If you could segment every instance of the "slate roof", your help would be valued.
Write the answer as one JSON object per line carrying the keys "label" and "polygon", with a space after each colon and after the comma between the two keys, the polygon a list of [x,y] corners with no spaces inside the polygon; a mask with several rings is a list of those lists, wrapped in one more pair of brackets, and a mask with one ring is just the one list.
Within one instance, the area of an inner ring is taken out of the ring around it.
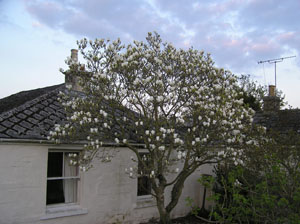
{"label": "slate roof", "polygon": [[276,111],[268,112],[261,111],[256,113],[254,117],[254,123],[256,123],[264,126],[268,129],[271,129],[279,132],[284,134],[289,132],[290,131],[295,131],[299,133],[300,133],[300,110],[298,109],[287,109],[285,110],[280,110]]}
{"label": "slate roof", "polygon": [[[59,91],[64,91],[65,87],[63,84],[53,86],[27,91],[21,92],[2,99],[0,99],[0,139],[19,139],[42,140],[46,140],[50,130],[53,129],[55,123],[64,123],[66,116],[63,106],[57,100]],[[254,118],[254,123],[260,124],[264,126],[268,129],[272,129],[282,133],[286,133],[290,130],[296,131],[300,133],[300,109],[295,109],[293,110],[282,110],[270,112],[265,112],[263,111],[257,112]],[[131,139],[135,139],[133,134],[129,133]]]}
{"label": "slate roof", "polygon": [[21,92],[2,99],[0,99],[0,138],[9,139],[33,139],[44,140],[46,139],[50,129],[53,128],[55,123],[62,123],[65,119],[65,113],[63,107],[57,100],[59,92],[64,90],[64,84],[57,85],[34,90]]}
{"label": "slate roof", "polygon": [[[65,91],[65,84],[53,86],[18,93],[2,99],[0,99],[0,111],[5,111],[0,114],[0,139],[7,139],[12,140],[16,139],[31,140],[46,140],[50,130],[53,130],[55,124],[62,124],[66,119],[65,111],[63,107],[57,99],[60,91]],[[138,144],[138,142],[134,133],[128,132],[128,138]],[[108,143],[113,141],[113,135],[109,136],[104,135],[105,138]],[[118,110],[119,116],[125,116],[128,111],[127,109],[123,111]],[[118,127],[113,127],[112,132],[118,131]],[[84,96],[85,95],[79,92],[74,92],[75,94]]]}

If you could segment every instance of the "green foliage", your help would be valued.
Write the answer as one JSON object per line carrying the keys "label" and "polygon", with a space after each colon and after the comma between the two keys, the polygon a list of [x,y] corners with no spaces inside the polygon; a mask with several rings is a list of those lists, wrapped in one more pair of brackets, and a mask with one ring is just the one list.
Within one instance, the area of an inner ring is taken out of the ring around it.
{"label": "green foliage", "polygon": [[[238,77],[238,79],[239,85],[241,89],[241,93],[240,97],[244,99],[244,104],[249,106],[251,108],[256,111],[258,111],[262,110],[263,101],[263,97],[264,97],[268,95],[268,87],[260,84],[256,81],[251,80],[250,76],[248,73],[247,75],[243,74]],[[276,96],[279,97],[280,101],[280,106],[282,107],[287,105],[287,102],[284,100],[285,96],[281,90],[276,90]]]}
{"label": "green foliage", "polygon": [[275,134],[269,144],[259,150],[262,152],[259,156],[264,155],[259,161],[255,156],[249,159],[244,165],[233,166],[228,164],[219,165],[215,170],[216,176],[216,181],[214,187],[214,194],[213,198],[216,203],[214,210],[211,215],[217,220],[222,223],[300,223],[300,184],[299,180],[300,176],[300,163],[299,156],[300,150],[299,137],[294,133],[290,133],[285,136]]}
{"label": "green foliage", "polygon": [[200,208],[194,204],[194,200],[190,197],[188,197],[184,200],[186,201],[186,205],[191,208],[191,214],[194,215],[198,215],[198,214],[200,210]]}
{"label": "green foliage", "polygon": [[263,86],[254,81],[251,80],[249,74],[247,75],[242,74],[238,79],[242,94],[240,97],[244,99],[244,102],[245,104],[250,106],[253,110],[258,111],[262,109],[263,99],[263,97],[267,95],[267,90],[266,86]]}

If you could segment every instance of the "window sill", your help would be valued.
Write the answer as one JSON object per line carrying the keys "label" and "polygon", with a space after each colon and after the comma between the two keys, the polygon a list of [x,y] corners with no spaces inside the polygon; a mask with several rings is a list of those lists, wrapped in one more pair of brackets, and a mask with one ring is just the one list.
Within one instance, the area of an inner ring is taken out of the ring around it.
{"label": "window sill", "polygon": [[78,205],[74,204],[67,205],[65,204],[60,204],[62,205],[48,206],[47,206],[46,210],[46,214],[39,219],[44,220],[45,220],[63,217],[79,215],[87,214],[88,212],[86,208],[83,208]]}
{"label": "window sill", "polygon": [[137,198],[136,207],[134,208],[141,208],[152,207],[156,205],[155,202],[154,197],[150,195],[145,195],[143,196],[138,196]]}

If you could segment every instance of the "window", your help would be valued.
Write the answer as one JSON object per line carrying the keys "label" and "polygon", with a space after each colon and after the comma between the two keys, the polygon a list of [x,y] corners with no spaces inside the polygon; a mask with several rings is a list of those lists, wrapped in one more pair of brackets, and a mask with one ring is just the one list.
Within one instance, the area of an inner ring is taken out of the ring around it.
{"label": "window", "polygon": [[151,191],[151,183],[149,175],[150,174],[149,170],[146,169],[148,164],[147,153],[139,153],[139,154],[143,160],[146,166],[146,168],[140,161],[138,164],[138,171],[139,175],[138,179],[137,194],[139,196],[150,195]]}
{"label": "window", "polygon": [[77,202],[77,197],[79,174],[78,167],[71,164],[71,160],[75,160],[79,153],[72,152],[50,151],[48,154],[48,160],[47,183],[47,191],[46,204],[48,205],[62,203],[72,203]]}

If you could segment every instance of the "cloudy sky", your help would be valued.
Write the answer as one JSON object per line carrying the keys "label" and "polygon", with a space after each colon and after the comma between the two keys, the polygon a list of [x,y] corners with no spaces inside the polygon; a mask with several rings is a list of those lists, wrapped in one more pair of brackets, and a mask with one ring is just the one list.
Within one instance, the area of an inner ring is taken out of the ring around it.
{"label": "cloudy sky", "polygon": [[115,39],[119,37],[126,43],[136,40],[145,40],[148,31],[157,31],[162,37],[164,41],[171,42],[177,47],[186,49],[191,47],[211,53],[216,65],[230,70],[237,75],[244,74],[250,74],[253,79],[264,85],[274,84],[274,64],[257,64],[258,61],[291,56],[295,55],[298,57],[286,59],[277,64],[277,85],[285,94],[290,105],[294,107],[300,107],[300,34],[300,0],[189,0],[62,0],[0,0],[0,94],[0,98],[25,90],[48,86],[64,82],[64,76],[59,72],[59,68],[66,68],[64,61],[69,54],[71,48],[76,48],[76,41],[85,37],[89,39],[100,38],[106,38]]}

